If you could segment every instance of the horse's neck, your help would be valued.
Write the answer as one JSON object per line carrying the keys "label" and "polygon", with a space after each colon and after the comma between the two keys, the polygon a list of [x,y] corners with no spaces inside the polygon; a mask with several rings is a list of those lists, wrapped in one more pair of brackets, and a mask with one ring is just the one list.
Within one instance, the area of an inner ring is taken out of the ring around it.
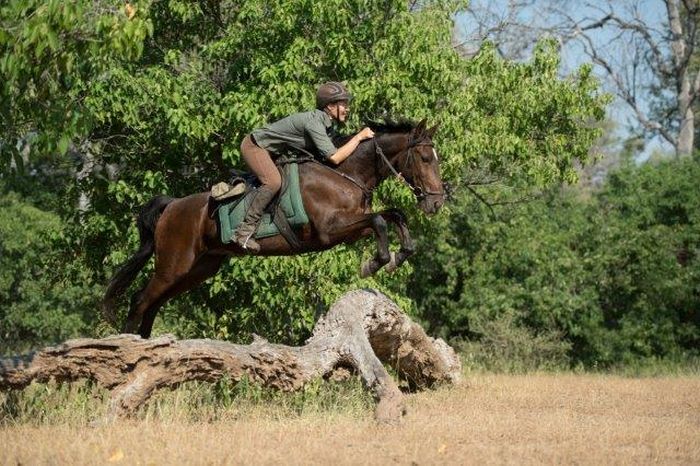
{"label": "horse's neck", "polygon": [[387,159],[392,160],[397,153],[400,152],[407,143],[407,135],[400,133],[383,133],[376,135],[374,139],[367,140],[360,144],[353,154],[337,167],[338,171],[351,177],[361,183],[368,189],[373,189],[388,176],[389,170],[384,161],[382,161],[376,151],[375,143],[379,145]]}

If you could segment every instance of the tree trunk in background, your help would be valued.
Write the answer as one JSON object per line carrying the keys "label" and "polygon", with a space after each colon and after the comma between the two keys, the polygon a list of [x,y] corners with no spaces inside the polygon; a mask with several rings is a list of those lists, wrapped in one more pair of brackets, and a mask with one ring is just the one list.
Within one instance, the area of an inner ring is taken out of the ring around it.
{"label": "tree trunk in background", "polygon": [[[680,158],[692,155],[694,143],[694,115],[692,103],[700,90],[700,73],[696,75],[695,82],[691,82],[689,66],[691,62],[694,44],[687,42],[686,38],[689,34],[689,30],[684,32],[679,9],[678,0],[666,0],[671,37],[671,47],[673,55],[673,61],[676,74],[678,98],[678,107],[680,119],[680,125],[676,148],[676,153]],[[694,37],[694,30],[690,37]]]}
{"label": "tree trunk in background", "polygon": [[680,112],[686,116],[681,121],[681,123],[676,151],[677,156],[682,157],[687,157],[691,156],[694,148],[695,127],[694,122],[694,113],[691,105],[690,104],[690,99],[686,99],[686,101],[681,103],[679,107],[682,109],[685,107],[685,112]]}
{"label": "tree trunk in background", "polygon": [[82,166],[75,176],[79,188],[78,203],[78,212],[81,218],[91,207],[92,200],[89,192],[85,190],[83,186],[92,175],[96,162],[93,152],[94,148],[90,142],[86,140],[76,149],[78,153],[74,155],[82,161]]}

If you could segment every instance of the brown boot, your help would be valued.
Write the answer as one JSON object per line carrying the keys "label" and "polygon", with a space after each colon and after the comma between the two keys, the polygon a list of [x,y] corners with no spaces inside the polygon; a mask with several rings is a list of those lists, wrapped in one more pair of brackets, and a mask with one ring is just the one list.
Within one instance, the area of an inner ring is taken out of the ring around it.
{"label": "brown boot", "polygon": [[232,241],[248,252],[257,253],[261,250],[259,244],[255,241],[254,236],[265,208],[274,197],[276,193],[262,187],[257,189],[253,196],[247,211],[245,215],[244,219],[234,232],[232,236]]}

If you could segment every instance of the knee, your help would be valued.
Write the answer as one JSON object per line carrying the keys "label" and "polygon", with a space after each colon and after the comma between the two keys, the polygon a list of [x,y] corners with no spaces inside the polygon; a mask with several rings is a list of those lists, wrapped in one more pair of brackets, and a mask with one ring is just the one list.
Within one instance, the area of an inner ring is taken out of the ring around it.
{"label": "knee", "polygon": [[387,223],[385,219],[380,215],[379,214],[375,214],[372,219],[371,222],[374,229],[377,234],[381,234],[382,233],[386,234],[387,228]]}

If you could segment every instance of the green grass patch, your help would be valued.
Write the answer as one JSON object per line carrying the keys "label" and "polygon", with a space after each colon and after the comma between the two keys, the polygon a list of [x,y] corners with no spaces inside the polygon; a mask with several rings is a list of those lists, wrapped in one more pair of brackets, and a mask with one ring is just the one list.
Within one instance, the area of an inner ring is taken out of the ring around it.
{"label": "green grass patch", "polygon": [[[374,404],[371,394],[366,391],[357,377],[344,382],[314,380],[297,392],[287,393],[262,387],[245,379],[238,383],[225,378],[215,383],[189,382],[173,390],[159,390],[135,416],[138,419],[153,419],[201,422],[247,418],[263,418],[274,419],[313,416],[347,416],[360,418],[371,416]],[[109,392],[89,380],[66,384],[33,384],[23,390],[0,393],[0,425],[30,424],[34,425],[57,424],[82,425],[98,419],[108,411]]]}

